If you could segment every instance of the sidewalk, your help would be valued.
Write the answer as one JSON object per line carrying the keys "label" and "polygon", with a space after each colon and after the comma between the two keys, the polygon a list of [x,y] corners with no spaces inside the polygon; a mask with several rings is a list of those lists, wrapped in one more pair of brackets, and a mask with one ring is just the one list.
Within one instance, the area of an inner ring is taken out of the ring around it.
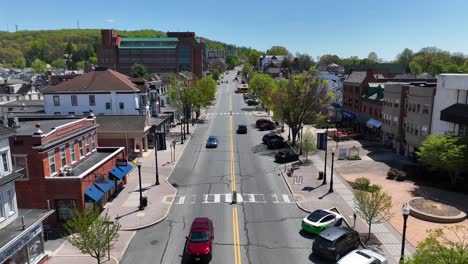
{"label": "sidewalk", "polygon": [[[142,153],[144,157],[140,157],[141,165],[141,176],[143,195],[148,198],[148,206],[142,211],[138,211],[139,201],[139,183],[138,170],[137,166],[130,172],[127,179],[127,183],[117,197],[106,205],[102,215],[107,211],[110,219],[114,221],[117,220],[121,226],[118,240],[111,251],[111,261],[107,261],[103,263],[119,263],[137,230],[159,223],[166,218],[173,203],[173,200],[177,193],[177,189],[167,182],[178,160],[189,141],[191,135],[188,134],[184,144],[180,144],[180,126],[171,128],[166,138],[166,143],[167,149],[158,151],[159,179],[160,185],[155,185],[156,179],[155,173],[156,171],[154,148]],[[97,262],[92,257],[82,254],[75,248],[66,241],[61,246],[51,253],[47,263],[62,263],[66,262],[67,264],[92,263]],[[173,139],[177,140],[175,151],[176,160],[171,162],[171,143]],[[190,127],[192,133],[196,126]]]}

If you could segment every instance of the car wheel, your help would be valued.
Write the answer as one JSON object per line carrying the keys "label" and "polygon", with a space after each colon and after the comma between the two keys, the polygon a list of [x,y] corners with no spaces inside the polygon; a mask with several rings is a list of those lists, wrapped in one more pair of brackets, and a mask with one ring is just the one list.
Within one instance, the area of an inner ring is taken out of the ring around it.
{"label": "car wheel", "polygon": [[355,248],[359,248],[360,244],[360,243],[359,239],[358,239],[355,244]]}
{"label": "car wheel", "polygon": [[335,260],[337,261],[341,258],[341,254],[338,252],[335,256]]}

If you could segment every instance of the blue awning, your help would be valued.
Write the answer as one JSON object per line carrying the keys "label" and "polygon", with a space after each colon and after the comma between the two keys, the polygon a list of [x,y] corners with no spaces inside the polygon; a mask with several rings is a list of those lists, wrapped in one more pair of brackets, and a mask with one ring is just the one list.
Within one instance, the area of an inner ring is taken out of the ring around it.
{"label": "blue awning", "polygon": [[98,182],[100,183],[96,182],[94,183],[99,189],[105,193],[107,193],[115,184],[115,182],[110,180],[107,181],[109,182]]}
{"label": "blue awning", "polygon": [[103,197],[105,193],[100,190],[97,186],[93,184],[88,188],[84,191],[86,200],[91,200],[95,202],[98,202]]}
{"label": "blue awning", "polygon": [[122,179],[127,173],[131,171],[133,167],[130,162],[126,165],[128,166],[117,166],[113,168],[109,171],[110,175],[111,176],[112,176],[119,180],[123,180]]}
{"label": "blue awning", "polygon": [[371,120],[370,118],[367,122],[367,126],[373,128],[371,127],[380,128],[382,124],[381,122],[371,118]]}
{"label": "blue awning", "polygon": [[354,113],[350,111],[343,109],[341,111],[344,116],[348,118],[353,119],[353,120],[357,118],[357,115]]}

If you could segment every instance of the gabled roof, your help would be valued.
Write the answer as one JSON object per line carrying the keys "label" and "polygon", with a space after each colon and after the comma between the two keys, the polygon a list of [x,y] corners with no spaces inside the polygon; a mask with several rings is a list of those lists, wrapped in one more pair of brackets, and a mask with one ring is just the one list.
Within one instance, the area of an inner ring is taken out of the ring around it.
{"label": "gabled roof", "polygon": [[361,84],[365,79],[367,75],[367,72],[365,71],[353,71],[344,82],[345,83]]}
{"label": "gabled roof", "polygon": [[383,102],[384,90],[384,85],[380,84],[377,86],[375,86],[369,85],[364,95],[362,95],[362,99],[365,101],[379,103]]}
{"label": "gabled roof", "polygon": [[14,130],[2,125],[0,125],[0,139],[6,138],[14,135],[15,133],[15,131]]}
{"label": "gabled roof", "polygon": [[49,86],[41,91],[45,94],[50,93],[82,93],[105,92],[109,92],[113,91],[120,92],[139,92],[140,90],[137,84],[133,83],[130,77],[115,71],[108,69],[99,69],[99,68],[94,71],[78,76],[68,81],[53,86]]}

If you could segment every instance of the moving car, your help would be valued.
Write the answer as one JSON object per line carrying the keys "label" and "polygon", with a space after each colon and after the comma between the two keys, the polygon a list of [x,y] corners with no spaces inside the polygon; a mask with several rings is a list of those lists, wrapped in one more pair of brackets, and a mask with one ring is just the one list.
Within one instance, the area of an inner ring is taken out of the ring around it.
{"label": "moving car", "polygon": [[267,144],[268,141],[274,139],[282,139],[280,140],[284,139],[279,135],[275,133],[269,133],[271,134],[267,134],[263,136],[262,141],[263,143]]}
{"label": "moving car", "polygon": [[189,235],[186,238],[185,253],[187,258],[188,257],[190,261],[210,261],[212,257],[212,245],[214,237],[214,230],[212,220],[206,217],[202,217],[198,218],[195,218],[192,223]]}
{"label": "moving car", "polygon": [[350,251],[355,249],[359,247],[360,243],[359,236],[358,232],[348,227],[339,227],[335,226],[327,229],[321,232],[314,240],[312,248],[313,253],[321,257],[326,258],[337,261],[343,256]]}
{"label": "moving car", "polygon": [[349,253],[338,261],[337,264],[388,264],[387,259],[383,256],[371,250],[367,249],[358,249],[360,250],[355,250]]}
{"label": "moving car", "polygon": [[282,140],[284,139],[279,139],[275,138],[275,139],[268,140],[266,144],[268,149],[278,149],[287,147],[288,145],[287,143]]}
{"label": "moving car", "polygon": [[343,220],[343,216],[335,212],[326,210],[319,209],[314,211],[302,220],[302,229],[310,233],[318,234],[329,227],[334,226],[340,226]]}
{"label": "moving car", "polygon": [[245,125],[238,125],[238,127],[236,131],[238,134],[246,134],[247,132],[247,126]]}
{"label": "moving car", "polygon": [[295,161],[299,159],[299,155],[297,154],[293,151],[289,149],[287,150],[279,151],[275,156],[275,161],[279,163],[283,163]]}
{"label": "moving car", "polygon": [[215,136],[209,136],[209,137],[206,144],[206,148],[216,148],[218,144],[218,138]]}

